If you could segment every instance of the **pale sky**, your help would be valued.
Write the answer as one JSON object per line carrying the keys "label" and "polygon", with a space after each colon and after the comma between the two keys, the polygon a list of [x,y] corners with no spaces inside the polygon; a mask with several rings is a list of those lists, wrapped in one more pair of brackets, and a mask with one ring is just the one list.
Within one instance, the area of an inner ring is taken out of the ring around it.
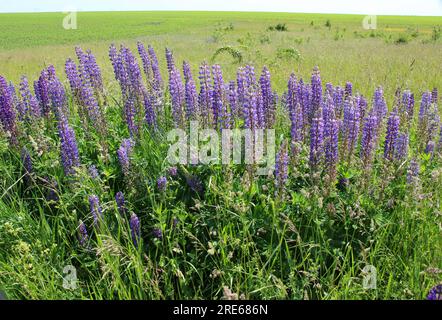
{"label": "pale sky", "polygon": [[389,15],[423,15],[442,16],[442,0],[342,0],[215,0],[96,0],[17,0],[13,1],[5,0],[0,0],[0,12],[61,12],[75,9],[79,11],[127,11],[150,10],[177,10],[222,11],[253,11],[331,13],[347,13]]}

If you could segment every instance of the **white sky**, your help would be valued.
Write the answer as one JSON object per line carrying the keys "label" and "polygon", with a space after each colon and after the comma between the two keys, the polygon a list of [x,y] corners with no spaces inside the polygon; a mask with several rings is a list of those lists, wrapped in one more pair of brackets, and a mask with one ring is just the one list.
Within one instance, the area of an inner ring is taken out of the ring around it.
{"label": "white sky", "polygon": [[254,11],[287,12],[344,13],[374,14],[383,15],[423,15],[442,16],[442,0],[317,0],[202,0],[60,0],[0,0],[0,12],[61,12],[73,9],[80,11],[129,11],[146,10],[189,10],[212,11]]}

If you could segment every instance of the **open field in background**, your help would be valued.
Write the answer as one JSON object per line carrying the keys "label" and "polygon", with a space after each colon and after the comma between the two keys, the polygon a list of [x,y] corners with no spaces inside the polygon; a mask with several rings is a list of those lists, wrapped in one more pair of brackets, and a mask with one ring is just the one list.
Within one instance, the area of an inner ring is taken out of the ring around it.
{"label": "open field in background", "polygon": [[[341,84],[350,79],[358,91],[370,98],[376,86],[383,85],[389,103],[397,87],[408,88],[417,93],[428,88],[442,87],[442,42],[440,38],[441,17],[421,17],[377,16],[377,30],[365,30],[362,26],[363,15],[293,14],[287,13],[152,12],[79,12],[77,18],[78,30],[64,30],[62,26],[64,15],[60,13],[18,14],[0,14],[0,74],[15,82],[19,80],[20,74],[27,74],[30,79],[34,80],[45,65],[54,64],[57,70],[62,70],[66,57],[74,57],[74,45],[92,49],[103,71],[105,80],[114,80],[108,56],[109,43],[123,43],[135,50],[137,40],[153,45],[160,56],[161,67],[165,71],[164,46],[172,49],[177,61],[188,60],[194,69],[204,60],[222,65],[226,79],[232,79],[238,66],[248,62],[253,63],[258,70],[264,65],[268,66],[273,76],[272,80],[279,92],[285,90],[288,77],[291,72],[308,79],[314,65],[319,65],[324,82]],[[238,64],[230,54],[225,52],[210,60],[218,48],[230,46],[242,54],[243,60]],[[269,31],[268,27],[286,23],[287,31]]]}

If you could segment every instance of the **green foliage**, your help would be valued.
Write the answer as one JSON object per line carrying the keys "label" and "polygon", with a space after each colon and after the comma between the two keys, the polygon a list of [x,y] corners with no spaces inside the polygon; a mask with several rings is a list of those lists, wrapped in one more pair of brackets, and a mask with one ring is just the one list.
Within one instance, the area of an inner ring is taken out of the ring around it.
{"label": "green foliage", "polygon": [[219,48],[218,48],[212,56],[212,61],[214,61],[217,57],[219,55],[225,53],[229,54],[234,60],[234,63],[240,64],[243,60],[243,55],[241,51],[231,46],[227,46]]}
{"label": "green foliage", "polygon": [[272,31],[288,31],[288,29],[285,23],[279,23],[274,26],[269,26],[267,30]]}

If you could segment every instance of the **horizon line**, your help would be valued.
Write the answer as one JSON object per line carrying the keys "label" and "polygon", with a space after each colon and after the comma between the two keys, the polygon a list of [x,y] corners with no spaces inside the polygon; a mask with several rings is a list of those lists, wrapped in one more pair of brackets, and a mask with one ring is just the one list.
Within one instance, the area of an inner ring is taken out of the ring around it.
{"label": "horizon line", "polygon": [[[388,14],[362,13],[358,12],[352,13],[348,12],[344,13],[338,12],[307,12],[299,11],[295,12],[289,11],[266,11],[256,10],[246,11],[224,10],[87,10],[85,11],[81,10],[77,10],[78,13],[94,13],[117,12],[188,12],[211,13],[217,13],[215,12],[224,13],[274,13],[297,14],[312,14],[335,15],[362,15],[360,16],[368,15],[385,16],[418,17],[442,17],[442,13],[439,15],[399,14]],[[0,14],[28,14],[51,13],[65,13],[67,11],[60,11],[59,10],[55,11],[1,11]]]}

